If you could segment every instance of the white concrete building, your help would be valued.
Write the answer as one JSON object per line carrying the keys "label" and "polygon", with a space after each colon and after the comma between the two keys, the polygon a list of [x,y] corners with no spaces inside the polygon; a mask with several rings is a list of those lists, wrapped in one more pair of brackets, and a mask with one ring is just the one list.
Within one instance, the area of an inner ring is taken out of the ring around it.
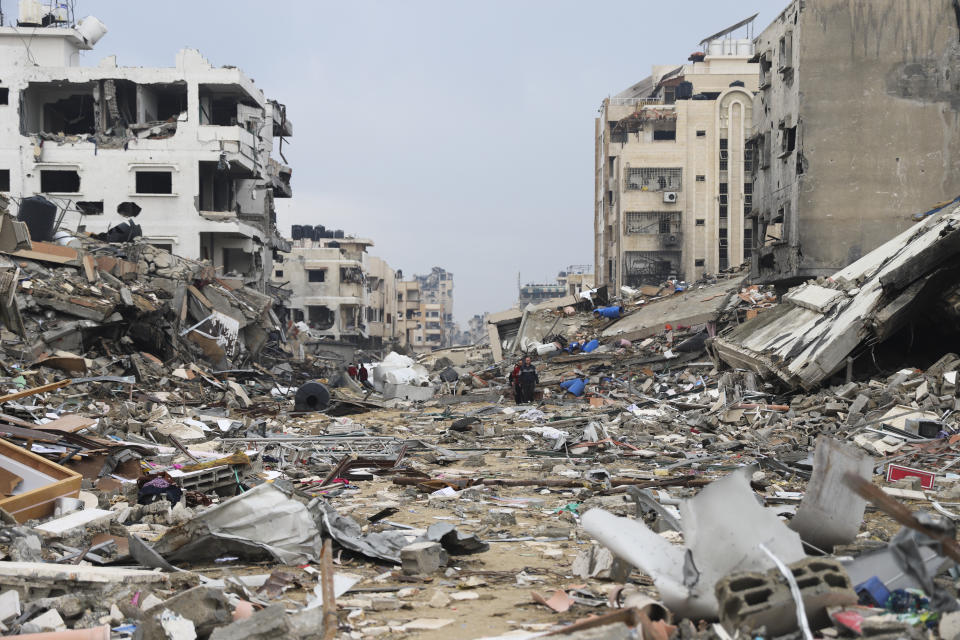
{"label": "white concrete building", "polygon": [[398,339],[398,301],[396,272],[382,259],[369,255],[367,251],[374,243],[369,239],[346,237],[341,233],[335,238],[332,233],[304,238],[295,228],[290,254],[273,266],[272,281],[274,285],[290,292],[289,308],[292,322],[305,322],[316,337],[351,343],[363,348],[387,345]]}
{"label": "white concrete building", "polygon": [[272,252],[290,247],[275,231],[274,197],[290,197],[290,169],[271,158],[276,140],[293,134],[284,105],[270,100],[236,67],[215,68],[194,49],[181,50],[171,68],[119,67],[115,57],[107,57],[94,66],[81,66],[81,52],[90,51],[103,32],[99,20],[86,18],[73,27],[57,22],[45,27],[23,26],[23,8],[20,27],[0,26],[0,187],[17,199],[39,194],[57,204],[63,217],[60,228],[101,233],[127,220],[138,224],[148,241],[185,257],[210,260],[220,275],[262,288],[272,267]]}

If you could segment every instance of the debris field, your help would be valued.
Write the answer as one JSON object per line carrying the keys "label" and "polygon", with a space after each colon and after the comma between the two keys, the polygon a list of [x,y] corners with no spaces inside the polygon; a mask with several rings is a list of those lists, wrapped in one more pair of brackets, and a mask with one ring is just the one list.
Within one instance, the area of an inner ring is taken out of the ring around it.
{"label": "debris field", "polygon": [[[0,295],[2,390],[0,413],[0,622],[4,633],[40,638],[526,638],[547,635],[575,638],[955,637],[960,631],[956,529],[960,506],[957,343],[911,332],[935,320],[941,331],[956,330],[959,210],[939,211],[835,275],[782,292],[747,284],[736,269],[699,282],[595,292],[592,298],[550,301],[525,309],[499,344],[435,352],[416,360],[395,352],[357,356],[372,370],[369,387],[347,376],[347,363],[329,355],[296,359],[269,296],[216,278],[207,267],[136,240],[121,243],[87,237],[68,246],[31,242],[7,215],[0,226]],[[532,399],[517,404],[511,373],[528,354],[538,375]]]}

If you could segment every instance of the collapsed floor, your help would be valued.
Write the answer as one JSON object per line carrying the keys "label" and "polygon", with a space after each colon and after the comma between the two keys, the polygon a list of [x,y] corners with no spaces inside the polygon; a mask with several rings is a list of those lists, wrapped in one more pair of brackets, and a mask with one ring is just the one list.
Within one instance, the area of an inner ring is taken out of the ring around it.
{"label": "collapsed floor", "polygon": [[[955,522],[960,516],[958,357],[950,350],[863,358],[899,338],[888,311],[954,259],[951,212],[932,217],[857,268],[857,278],[803,285],[781,299],[733,274],[690,285],[627,290],[600,309],[562,304],[526,310],[519,330],[498,346],[508,359],[492,365],[481,350],[431,355],[418,363],[393,355],[372,366],[373,389],[363,387],[326,362],[284,359],[283,330],[256,292],[227,291],[199,265],[134,244],[90,243],[58,263],[42,247],[4,251],[14,276],[3,295],[5,395],[0,396],[0,516],[0,622],[10,635],[85,629],[83,637],[192,638],[532,637],[549,634],[573,638],[954,637],[960,630]],[[521,352],[535,353],[539,377],[533,402],[515,405],[509,376]],[[789,323],[796,349],[757,336],[786,335],[781,323]],[[943,305],[954,289],[940,285],[924,304]],[[810,321],[820,338],[812,344],[795,323]]]}

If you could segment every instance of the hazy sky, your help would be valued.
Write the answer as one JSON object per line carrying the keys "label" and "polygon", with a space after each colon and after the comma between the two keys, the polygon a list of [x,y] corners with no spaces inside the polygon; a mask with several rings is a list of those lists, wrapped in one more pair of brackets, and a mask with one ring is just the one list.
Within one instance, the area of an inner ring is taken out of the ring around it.
{"label": "hazy sky", "polygon": [[[518,271],[524,281],[550,282],[567,265],[593,262],[593,124],[601,101],[649,75],[651,64],[681,64],[705,37],[759,11],[755,27],[758,34],[787,4],[786,0],[717,0],[627,1],[517,0],[327,1],[170,0],[160,3],[124,0],[77,0],[77,16],[96,15],[110,30],[83,64],[116,53],[119,65],[172,66],[178,48],[197,47],[214,65],[239,65],[269,96],[286,104],[295,132],[283,151],[293,171],[294,199],[279,201],[279,225],[288,237],[290,224],[319,224],[375,240],[372,251],[408,276],[439,265],[455,273],[455,318],[463,324],[474,313],[504,310],[516,301]],[[15,14],[15,0],[1,0],[4,12]]]}

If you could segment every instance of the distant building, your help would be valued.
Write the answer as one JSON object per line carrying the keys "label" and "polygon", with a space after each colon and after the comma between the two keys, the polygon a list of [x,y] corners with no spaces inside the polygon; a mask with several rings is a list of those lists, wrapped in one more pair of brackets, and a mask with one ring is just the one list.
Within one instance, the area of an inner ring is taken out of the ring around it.
{"label": "distant building", "polygon": [[577,295],[583,291],[592,289],[594,285],[594,277],[591,265],[572,265],[559,273],[555,283],[545,283],[541,284],[531,283],[519,286],[518,307],[522,309],[529,304],[538,304],[546,300],[564,297],[570,295]]}
{"label": "distant building", "polygon": [[735,38],[731,35],[742,28],[749,32],[753,17],[701,41],[702,52],[693,54],[686,64],[653,67],[651,75],[626,90],[603,101],[595,126],[595,284],[610,284],[616,289],[624,285],[656,284],[673,277],[689,280],[736,265],[748,258],[753,244],[752,229],[744,224],[744,212],[751,209],[752,185],[750,175],[752,160],[744,144],[750,133],[752,104],[759,77],[751,38]]}
{"label": "distant building", "polygon": [[285,106],[266,98],[249,77],[236,67],[214,67],[195,50],[185,48],[176,57],[176,65],[168,68],[120,67],[114,57],[107,57],[94,66],[80,66],[80,53],[91,50],[106,28],[93,17],[74,25],[67,3],[22,2],[19,25],[0,28],[0,191],[9,191],[14,200],[40,194],[60,207],[61,228],[101,233],[128,220],[140,226],[147,241],[185,257],[212,261],[220,276],[264,290],[275,252],[289,247],[276,232],[274,198],[291,197],[290,169],[271,157],[276,143],[293,134]]}
{"label": "distant building", "polygon": [[453,293],[454,285],[453,274],[440,267],[433,267],[429,274],[413,276],[420,286],[421,299],[424,304],[424,316],[426,331],[425,340],[433,347],[447,347],[453,344],[454,336],[459,330],[453,320]]}
{"label": "distant building", "polygon": [[761,73],[760,88],[753,111],[755,168],[752,225],[760,245],[752,263],[752,275],[761,281],[789,281],[830,274],[868,253],[912,224],[911,216],[960,195],[960,78],[960,33],[954,0],[872,0],[863,3],[846,0],[794,0],[756,39],[756,57]]}
{"label": "distant building", "polygon": [[292,322],[305,322],[316,336],[354,344],[362,348],[376,348],[398,341],[398,303],[396,275],[386,262],[367,253],[373,242],[367,239],[346,237],[340,232],[336,238],[329,232],[303,237],[303,227],[294,226],[292,250],[282,263],[276,264],[272,276],[273,284],[290,292],[288,305]]}

